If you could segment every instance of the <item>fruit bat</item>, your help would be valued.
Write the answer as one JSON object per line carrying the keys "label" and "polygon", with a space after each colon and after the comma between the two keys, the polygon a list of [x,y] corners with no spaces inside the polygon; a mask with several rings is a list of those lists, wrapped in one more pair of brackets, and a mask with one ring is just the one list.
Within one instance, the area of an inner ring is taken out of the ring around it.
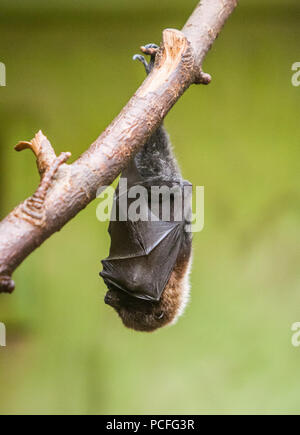
{"label": "fruit bat", "polygon": [[[121,175],[114,199],[112,217],[108,229],[111,240],[109,257],[102,261],[103,269],[100,274],[108,288],[105,298],[105,303],[113,307],[120,317],[126,327],[141,331],[153,331],[161,327],[174,323],[183,312],[189,297],[189,281],[188,277],[191,265],[192,240],[190,230],[191,202],[190,189],[186,195],[186,188],[191,184],[183,180],[174,155],[168,135],[162,124],[155,132]],[[148,74],[153,67],[158,47],[152,43],[144,47],[144,52],[152,56],[149,65],[143,56],[133,56],[144,64]],[[133,188],[138,188],[140,198],[137,217],[132,218],[130,211],[135,205],[136,198],[130,193]],[[157,195],[153,200],[153,187],[160,193],[167,187],[167,193]],[[126,185],[126,189],[121,189],[121,185]]]}

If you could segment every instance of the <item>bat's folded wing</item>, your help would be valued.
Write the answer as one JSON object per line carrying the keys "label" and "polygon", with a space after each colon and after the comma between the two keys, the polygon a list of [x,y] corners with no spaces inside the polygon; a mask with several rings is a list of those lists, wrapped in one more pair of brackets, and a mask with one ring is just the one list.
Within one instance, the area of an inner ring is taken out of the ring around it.
{"label": "bat's folded wing", "polygon": [[170,277],[172,271],[176,262],[182,241],[183,231],[183,226],[182,222],[149,221],[125,222],[115,221],[117,222],[111,222],[109,230],[111,237],[111,245],[110,254],[107,259],[102,261],[103,267],[101,274],[108,287],[113,286],[137,298],[153,301],[158,301]]}

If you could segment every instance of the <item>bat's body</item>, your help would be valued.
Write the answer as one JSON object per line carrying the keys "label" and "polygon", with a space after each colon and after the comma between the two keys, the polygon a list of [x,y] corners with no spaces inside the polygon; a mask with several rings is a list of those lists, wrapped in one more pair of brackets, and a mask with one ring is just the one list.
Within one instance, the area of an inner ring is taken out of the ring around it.
{"label": "bat's body", "polygon": [[[184,186],[189,184],[183,180],[173,152],[169,138],[163,126],[160,126],[147,142],[122,174],[122,178],[127,178],[128,190],[133,186],[143,186],[151,197],[151,189],[154,185],[158,188],[165,186],[176,188],[182,200],[182,206],[185,210],[180,219],[175,216],[176,212],[174,206],[175,196],[171,196],[170,209],[170,220],[163,220],[161,208],[164,204],[160,203],[157,221],[137,222],[128,221],[124,222],[111,222],[110,227],[111,243],[110,256],[102,262],[104,267],[101,275],[109,289],[105,297],[105,302],[113,307],[121,318],[125,326],[142,331],[152,331],[165,325],[174,323],[183,312],[189,297],[189,284],[188,277],[191,261],[191,234],[187,231],[190,205],[184,195]],[[150,64],[146,64],[144,58],[138,57],[145,65],[148,73],[153,66],[155,54],[151,53],[152,57]],[[119,211],[120,196],[118,191],[115,200],[115,205]],[[146,212],[152,216],[149,203],[145,204]],[[154,45],[147,46],[153,52]]]}

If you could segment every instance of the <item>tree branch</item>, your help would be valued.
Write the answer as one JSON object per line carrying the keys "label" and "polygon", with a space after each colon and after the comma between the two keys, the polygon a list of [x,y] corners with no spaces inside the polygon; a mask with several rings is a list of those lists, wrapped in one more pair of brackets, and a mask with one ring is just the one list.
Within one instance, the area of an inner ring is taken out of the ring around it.
{"label": "tree branch", "polygon": [[31,142],[20,142],[16,147],[17,152],[27,148],[32,150],[36,156],[38,169],[41,176],[41,182],[35,194],[14,209],[0,224],[0,292],[12,293],[14,286],[11,276],[13,272],[29,254],[43,243],[47,238],[60,229],[95,198],[99,187],[109,185],[127,165],[129,161],[155,130],[171,108],[188,87],[194,83],[208,84],[212,77],[202,72],[201,66],[204,58],[225,22],[237,5],[238,0],[202,0],[189,19],[182,31],[168,29],[163,32],[163,41],[156,57],[154,69],[114,121],[79,159],[71,165],[65,164],[71,153],[63,153],[57,157],[50,143],[40,131]]}
{"label": "tree branch", "polygon": [[20,142],[15,146],[15,150],[19,152],[25,149],[31,149],[35,155],[37,159],[37,166],[41,177],[47,169],[49,169],[54,162],[56,158],[55,152],[52,146],[48,140],[40,130],[36,135],[34,139],[30,142],[24,141]]}

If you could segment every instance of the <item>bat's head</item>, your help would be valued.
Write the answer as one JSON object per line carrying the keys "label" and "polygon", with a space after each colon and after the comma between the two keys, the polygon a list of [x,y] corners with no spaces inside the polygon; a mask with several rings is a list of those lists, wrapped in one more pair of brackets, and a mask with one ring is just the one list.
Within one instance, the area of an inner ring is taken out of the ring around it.
{"label": "bat's head", "polygon": [[183,312],[189,297],[189,280],[188,278],[191,260],[185,256],[180,256],[173,270],[169,280],[162,294],[160,301],[156,302],[147,301],[133,297],[115,287],[111,286],[105,297],[105,303],[113,307],[120,317],[126,327],[139,331],[150,332],[167,325],[173,324]]}

